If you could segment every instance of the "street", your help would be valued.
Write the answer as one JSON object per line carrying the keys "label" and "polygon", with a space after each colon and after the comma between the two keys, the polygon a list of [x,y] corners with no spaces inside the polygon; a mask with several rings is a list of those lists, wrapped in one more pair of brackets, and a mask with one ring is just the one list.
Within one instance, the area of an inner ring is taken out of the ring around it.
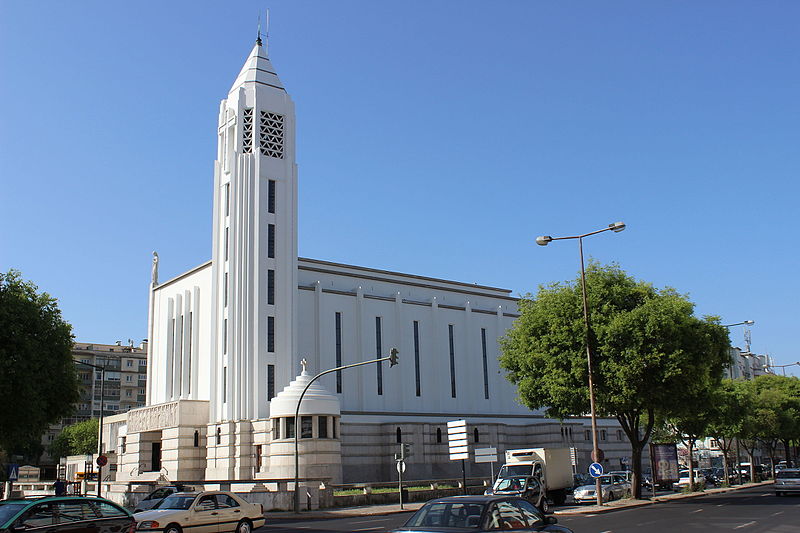
{"label": "street", "polygon": [[[734,531],[738,533],[800,533],[800,496],[776,497],[771,487],[758,487],[751,489],[676,501],[594,515],[558,516],[559,524],[569,527],[577,533],[620,533],[645,531],[652,533],[682,531]],[[276,520],[256,531],[263,533],[302,531],[308,533],[343,531],[385,532],[404,523],[411,513],[318,520]]]}

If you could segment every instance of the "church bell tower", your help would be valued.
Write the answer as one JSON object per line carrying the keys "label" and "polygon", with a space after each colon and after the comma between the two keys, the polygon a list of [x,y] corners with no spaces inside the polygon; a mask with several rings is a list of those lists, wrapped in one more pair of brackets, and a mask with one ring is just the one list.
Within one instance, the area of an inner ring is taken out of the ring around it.
{"label": "church bell tower", "polygon": [[214,174],[212,297],[213,314],[210,420],[208,431],[209,474],[214,476],[241,475],[249,472],[246,435],[252,435],[252,420],[269,418],[269,403],[277,385],[289,382],[296,367],[297,249],[297,169],[295,161],[295,116],[293,102],[282,85],[268,57],[267,48],[259,38],[219,109],[218,152]]}

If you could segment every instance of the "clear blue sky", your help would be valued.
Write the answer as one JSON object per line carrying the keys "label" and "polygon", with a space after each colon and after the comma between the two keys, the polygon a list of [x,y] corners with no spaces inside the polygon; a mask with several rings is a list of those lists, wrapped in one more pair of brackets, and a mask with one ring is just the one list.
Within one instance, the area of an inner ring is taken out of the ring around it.
{"label": "clear blue sky", "polygon": [[[79,341],[108,342],[145,338],[151,250],[159,251],[164,280],[210,259],[211,193],[217,110],[254,42],[258,9],[271,8],[270,57],[298,109],[299,247],[301,256],[510,288],[516,293],[535,291],[539,283],[572,278],[578,270],[577,246],[569,241],[538,248],[535,236],[579,234],[621,219],[629,225],[625,233],[600,235],[587,242],[587,253],[602,262],[617,261],[634,276],[690,294],[699,314],[716,314],[726,323],[753,319],[753,350],[770,353],[780,365],[798,360],[798,208],[800,164],[800,3],[795,1],[599,2],[348,1],[138,2],[1,0],[0,5],[0,199],[0,269],[15,268],[57,298]],[[731,342],[743,347],[742,327],[732,329]]]}

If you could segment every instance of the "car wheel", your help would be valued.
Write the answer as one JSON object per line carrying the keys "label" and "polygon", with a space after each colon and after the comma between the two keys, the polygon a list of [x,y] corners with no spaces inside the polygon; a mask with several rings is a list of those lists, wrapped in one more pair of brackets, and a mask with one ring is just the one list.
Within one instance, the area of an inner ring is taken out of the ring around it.
{"label": "car wheel", "polygon": [[164,528],[164,533],[182,533],[182,530],[180,526],[176,524],[170,524]]}
{"label": "car wheel", "polygon": [[547,514],[549,510],[549,506],[548,502],[546,498],[543,498],[539,506],[540,510],[543,514]]}
{"label": "car wheel", "polygon": [[251,533],[252,529],[250,522],[246,520],[241,520],[238,524],[236,528],[236,533]]}

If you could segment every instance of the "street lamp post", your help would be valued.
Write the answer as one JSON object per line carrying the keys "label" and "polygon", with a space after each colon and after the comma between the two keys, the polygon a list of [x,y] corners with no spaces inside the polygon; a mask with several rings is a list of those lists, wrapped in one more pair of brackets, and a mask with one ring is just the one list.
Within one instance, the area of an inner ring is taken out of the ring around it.
{"label": "street lamp post", "polygon": [[[295,465],[294,488],[294,513],[300,513],[299,472],[299,435],[301,430],[300,426],[299,415],[302,400],[305,394],[312,383],[322,376],[334,372],[346,369],[373,363],[380,363],[384,361],[390,361],[390,367],[398,364],[398,355],[399,351],[395,348],[391,348],[389,356],[371,360],[341,366],[326,370],[316,375],[307,383],[298,399],[294,419],[294,461]],[[302,364],[305,366],[305,359]]]}
{"label": "street lamp post", "polygon": [[[583,312],[585,327],[585,341],[588,369],[588,383],[593,446],[592,460],[596,462],[601,462],[599,446],[594,391],[593,360],[590,337],[590,326],[585,275],[585,265],[583,249],[583,238],[610,230],[616,233],[623,231],[627,226],[622,222],[615,222],[602,229],[580,235],[563,237],[540,236],[535,239],[538,245],[545,246],[555,240],[561,240],[578,239],[579,245],[581,268],[581,282],[583,306]],[[603,505],[601,482],[599,476],[595,482],[597,505]]]}
{"label": "street lamp post", "polygon": [[[742,485],[742,477],[740,465],[740,445],[739,438],[736,438],[736,462],[735,466],[737,475],[738,484]],[[746,320],[730,324],[722,325],[723,327],[728,328],[741,325],[749,326],[754,324],[754,320]],[[748,351],[749,353],[749,346]]]}
{"label": "street lamp post", "polygon": [[[101,382],[100,395],[101,399],[100,404],[100,412],[98,424],[98,441],[97,448],[98,458],[102,455],[103,433],[104,400],[104,388],[106,367],[80,361],[74,361],[76,364],[88,366],[101,371]],[[101,497],[102,466],[98,464],[97,467],[97,497]],[[92,407],[93,405],[94,398],[92,398]]]}

